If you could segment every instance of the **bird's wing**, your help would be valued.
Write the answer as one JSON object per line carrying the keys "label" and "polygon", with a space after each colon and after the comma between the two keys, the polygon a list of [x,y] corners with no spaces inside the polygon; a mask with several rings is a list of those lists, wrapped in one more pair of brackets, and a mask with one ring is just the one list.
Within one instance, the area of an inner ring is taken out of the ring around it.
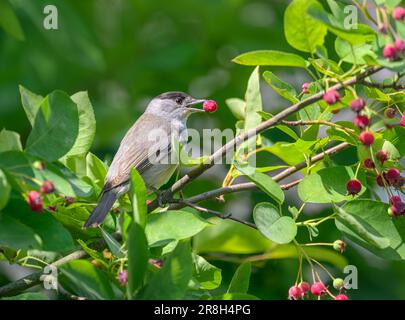
{"label": "bird's wing", "polygon": [[105,184],[103,191],[106,191],[121,185],[126,184],[129,180],[131,168],[135,167],[140,174],[144,172],[154,164],[149,160],[154,158],[158,153],[160,157],[170,153],[171,145],[170,137],[171,133],[171,126],[170,122],[155,115],[143,114],[137,121],[128,131],[123,139],[107,173]]}

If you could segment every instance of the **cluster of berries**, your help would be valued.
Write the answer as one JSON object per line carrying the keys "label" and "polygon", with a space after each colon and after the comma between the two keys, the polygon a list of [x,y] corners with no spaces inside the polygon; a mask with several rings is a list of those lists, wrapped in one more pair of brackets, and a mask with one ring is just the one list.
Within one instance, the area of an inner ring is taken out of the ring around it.
{"label": "cluster of berries", "polygon": [[302,282],[291,287],[288,292],[288,298],[291,300],[306,299],[309,295],[309,291],[315,297],[319,298],[328,294],[335,300],[349,300],[348,296],[340,292],[344,289],[344,279],[337,278],[333,280],[333,285],[335,289],[339,290],[340,293],[334,296],[327,288],[322,281],[315,282],[311,285],[307,282]]}
{"label": "cluster of berries", "polygon": [[[384,58],[389,59],[387,60],[393,61],[401,58],[405,53],[405,41],[397,36],[398,35],[394,34],[393,33],[394,39],[393,43],[387,43],[383,50],[383,54]],[[393,9],[392,14],[393,19],[397,21],[404,21],[405,19],[405,8],[401,7],[397,7]],[[388,28],[385,26],[383,26],[379,28],[381,32],[386,33]]]}
{"label": "cluster of berries", "polygon": [[42,183],[42,184],[40,188],[40,193],[34,190],[29,191],[28,194],[27,201],[32,211],[38,212],[42,212],[43,210],[43,206],[42,195],[44,195],[52,193],[56,190],[52,182],[48,180],[47,180]]}

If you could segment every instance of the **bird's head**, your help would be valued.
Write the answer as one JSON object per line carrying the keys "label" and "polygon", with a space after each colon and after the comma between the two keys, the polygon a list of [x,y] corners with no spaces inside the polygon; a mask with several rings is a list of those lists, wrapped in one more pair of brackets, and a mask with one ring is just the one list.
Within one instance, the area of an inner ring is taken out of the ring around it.
{"label": "bird's head", "polygon": [[181,92],[166,92],[152,99],[147,108],[146,112],[158,115],[164,117],[168,117],[168,119],[185,119],[191,114],[197,112],[204,112],[204,110],[194,107],[198,104],[203,103],[207,100],[203,99],[197,99],[185,93]]}

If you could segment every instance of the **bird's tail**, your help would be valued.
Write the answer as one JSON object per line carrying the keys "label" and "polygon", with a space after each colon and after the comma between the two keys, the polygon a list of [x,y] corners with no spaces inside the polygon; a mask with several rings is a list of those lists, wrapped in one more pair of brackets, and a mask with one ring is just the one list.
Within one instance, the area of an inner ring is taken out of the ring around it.
{"label": "bird's tail", "polygon": [[114,189],[110,189],[110,190],[103,192],[99,201],[98,205],[96,206],[88,219],[85,223],[83,227],[83,228],[94,227],[95,227],[101,224],[112,207],[114,203],[118,197],[118,192]]}

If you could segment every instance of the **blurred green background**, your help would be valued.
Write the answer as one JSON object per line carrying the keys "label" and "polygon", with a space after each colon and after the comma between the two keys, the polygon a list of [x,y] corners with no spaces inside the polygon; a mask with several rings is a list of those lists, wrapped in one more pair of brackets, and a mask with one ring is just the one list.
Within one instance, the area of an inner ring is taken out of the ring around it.
{"label": "blurred green background", "polygon": [[[103,159],[111,159],[124,133],[142,112],[150,98],[163,92],[175,90],[185,91],[195,96],[216,99],[220,109],[213,115],[198,115],[190,120],[190,126],[197,128],[234,128],[235,120],[223,101],[231,97],[243,98],[248,77],[252,69],[233,64],[231,60],[239,53],[260,49],[276,49],[290,51],[283,34],[283,13],[289,2],[284,0],[261,1],[233,0],[153,0],[97,0],[75,1],[11,0],[12,4],[24,30],[25,40],[19,41],[0,30],[0,127],[19,132],[24,142],[31,129],[21,106],[18,88],[19,83],[34,92],[44,95],[58,88],[70,94],[82,90],[88,90],[97,118],[97,133],[92,151]],[[350,263],[358,267],[359,289],[349,293],[351,298],[405,299],[405,263],[381,260],[350,243],[345,255]],[[298,265],[294,260],[270,260],[255,267],[249,292],[263,299],[286,299],[288,288],[294,283]],[[259,192],[246,192],[235,196],[228,196],[224,205],[213,202],[207,205],[249,218],[254,203],[268,199]],[[190,195],[219,186],[226,172],[224,167],[218,166],[185,189],[186,194]],[[48,4],[54,4],[58,9],[58,30],[45,30],[43,26],[43,8]],[[307,76],[298,70],[272,68],[279,77],[299,88]],[[263,101],[266,110],[273,112],[287,105],[263,84]],[[341,237],[333,224],[328,222],[321,226],[319,242],[332,241]],[[214,259],[212,263],[223,269],[224,282],[227,283],[238,265]],[[305,214],[326,214],[329,209],[317,206],[307,207]],[[335,161],[355,162],[354,153],[349,151]],[[288,191],[289,203],[296,203],[295,190]],[[266,134],[274,141],[280,139],[274,131]],[[329,41],[328,47],[333,58],[333,42]],[[303,241],[309,241],[304,231]],[[331,267],[335,274],[340,274]]]}

